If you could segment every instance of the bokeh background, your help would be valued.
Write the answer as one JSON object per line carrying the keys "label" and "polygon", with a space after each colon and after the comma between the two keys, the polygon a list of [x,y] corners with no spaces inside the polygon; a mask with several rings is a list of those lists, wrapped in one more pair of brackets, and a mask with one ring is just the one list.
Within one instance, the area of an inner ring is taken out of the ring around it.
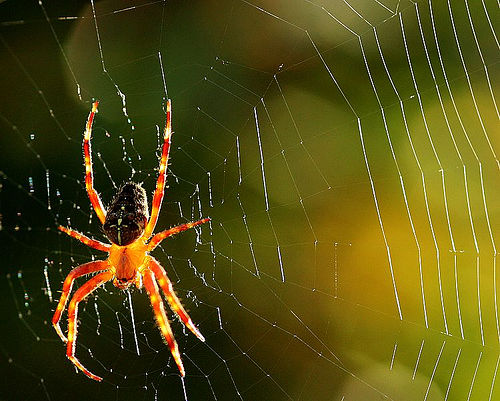
{"label": "bokeh background", "polygon": [[[500,400],[499,359],[498,267],[500,192],[498,85],[498,4],[493,0],[405,1],[388,0],[302,1],[247,0],[160,1],[0,1],[0,386],[1,400],[381,400]],[[92,135],[95,183],[106,205],[123,180],[141,181],[149,194],[154,192],[166,98],[172,98],[174,132],[166,195],[157,230],[210,215],[212,223],[168,240],[153,254],[166,268],[182,301],[208,341],[200,343],[169,313],[187,372],[182,380],[159,334],[145,291],[120,292],[109,283],[81,304],[77,356],[92,371],[105,379],[99,384],[74,371],[50,322],[65,275],[77,265],[103,256],[56,231],[59,223],[101,240],[105,239],[85,192],[81,143],[83,128],[93,99],[101,100]]]}

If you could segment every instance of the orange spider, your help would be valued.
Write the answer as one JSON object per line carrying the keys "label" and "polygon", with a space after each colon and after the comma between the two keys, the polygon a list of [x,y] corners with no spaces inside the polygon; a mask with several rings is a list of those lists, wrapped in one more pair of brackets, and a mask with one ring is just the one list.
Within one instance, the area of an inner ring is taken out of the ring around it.
{"label": "orange spider", "polygon": [[[85,179],[86,189],[93,207],[103,226],[104,233],[113,244],[107,244],[90,238],[69,228],[59,226],[58,229],[88,246],[109,254],[108,259],[85,263],[74,268],[65,279],[61,297],[51,322],[58,335],[67,345],[67,356],[73,364],[90,378],[99,381],[103,379],[85,368],[75,355],[77,332],[77,320],[78,304],[101,285],[112,279],[115,286],[121,289],[125,289],[134,283],[138,289],[144,284],[150,299],[159,328],[168,345],[180,372],[183,377],[185,372],[177,345],[167,318],[157,282],[162,289],[171,308],[181,320],[201,341],[206,341],[188,315],[176,295],[163,267],[149,253],[165,238],[209,221],[209,218],[180,225],[158,233],[149,240],[156,225],[164,194],[165,181],[171,138],[171,101],[168,100],[162,153],[157,182],[152,203],[151,217],[149,216],[146,192],[140,185],[132,182],[123,184],[106,211],[98,194],[93,187],[93,177],[90,140],[94,116],[98,107],[98,101],[94,102],[86,124],[83,143],[86,174]],[[91,278],[76,291],[68,306],[68,337],[66,338],[59,325],[61,315],[64,310],[75,279],[81,276],[96,272],[101,272]]]}

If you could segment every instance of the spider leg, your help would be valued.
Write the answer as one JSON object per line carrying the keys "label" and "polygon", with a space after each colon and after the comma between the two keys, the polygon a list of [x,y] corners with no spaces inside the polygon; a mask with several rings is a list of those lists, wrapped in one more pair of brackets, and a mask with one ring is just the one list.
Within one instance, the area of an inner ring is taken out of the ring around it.
{"label": "spider leg", "polygon": [[79,288],[75,293],[68,307],[68,333],[67,352],[67,356],[76,367],[83,371],[83,373],[93,380],[102,381],[101,377],[95,375],[86,369],[76,357],[75,355],[77,332],[77,320],[78,304],[97,288],[104,283],[110,280],[114,274],[112,271],[105,271],[93,277]]}
{"label": "spider leg", "polygon": [[145,269],[142,273],[143,279],[143,283],[148,293],[154,312],[157,322],[162,334],[168,345],[171,353],[175,361],[182,376],[185,377],[185,372],[177,344],[175,340],[165,312],[164,305],[153,274],[149,269]]}
{"label": "spider leg", "polygon": [[150,237],[156,225],[164,194],[165,181],[170,147],[172,130],[171,125],[171,102],[170,98],[167,102],[166,123],[164,130],[164,140],[161,159],[159,169],[159,173],[155,190],[152,203],[151,215],[142,237],[146,239]]}
{"label": "spider leg", "polygon": [[93,187],[93,172],[91,152],[91,143],[90,141],[94,116],[97,111],[99,102],[95,101],[92,106],[92,109],[87,120],[83,143],[85,167],[85,182],[88,195],[92,205],[101,223],[104,223],[106,215],[102,202],[98,194]]}
{"label": "spider leg", "polygon": [[74,230],[62,226],[58,226],[59,230],[76,239],[88,246],[97,250],[108,252],[111,247],[110,245],[104,243],[97,240],[92,239]]}
{"label": "spider leg", "polygon": [[157,261],[151,256],[149,265],[165,295],[169,305],[181,320],[197,338],[203,342],[206,340],[193,323],[190,317],[183,307],[180,301],[174,292],[172,284],[167,275],[165,270],[158,261]]}
{"label": "spider leg", "polygon": [[170,236],[174,235],[187,230],[194,227],[207,222],[210,221],[210,218],[204,218],[204,219],[194,222],[183,224],[180,225],[161,232],[154,235],[150,242],[148,244],[148,251],[151,251],[157,246],[166,238]]}
{"label": "spider leg", "polygon": [[107,261],[94,261],[80,265],[71,270],[64,281],[62,293],[57,307],[52,319],[52,323],[57,333],[64,343],[68,341],[61,329],[59,324],[62,313],[64,310],[75,279],[84,275],[95,272],[105,270],[109,267]]}

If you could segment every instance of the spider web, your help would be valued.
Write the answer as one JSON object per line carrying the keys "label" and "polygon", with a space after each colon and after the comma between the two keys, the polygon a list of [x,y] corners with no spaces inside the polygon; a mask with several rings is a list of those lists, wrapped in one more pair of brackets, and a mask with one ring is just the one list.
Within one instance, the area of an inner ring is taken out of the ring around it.
{"label": "spider web", "polygon": [[[497,254],[500,212],[499,113],[496,100],[499,46],[494,22],[499,20],[498,3],[484,0],[420,1],[373,0],[315,1],[130,1],[40,2],[6,1],[0,4],[2,86],[0,152],[1,318],[0,365],[3,378],[0,399],[35,400],[91,399],[96,400],[494,400],[499,398],[500,333]],[[157,230],[210,215],[211,223],[166,241],[153,254],[166,269],[181,300],[207,340],[202,344],[169,312],[186,370],[182,379],[157,329],[145,290],[119,291],[109,282],[80,305],[77,355],[86,367],[105,379],[97,384],[75,371],[50,323],[64,278],[74,266],[103,256],[56,231],[57,223],[69,226],[97,239],[105,240],[85,191],[81,150],[82,131],[93,98],[101,100],[93,131],[94,182],[106,205],[124,180],[142,181],[149,195],[154,189],[160,152],[165,99],[172,98],[174,131],[165,198]]]}

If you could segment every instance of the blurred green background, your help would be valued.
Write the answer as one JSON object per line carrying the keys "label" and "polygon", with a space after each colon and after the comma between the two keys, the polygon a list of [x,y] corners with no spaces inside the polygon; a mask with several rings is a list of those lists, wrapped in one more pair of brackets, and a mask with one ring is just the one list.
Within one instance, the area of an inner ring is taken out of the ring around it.
{"label": "blurred green background", "polygon": [[[0,244],[2,258],[0,276],[0,400],[383,400],[500,400],[498,373],[500,343],[497,254],[500,223],[498,76],[498,4],[493,1],[252,1],[237,0],[169,1],[4,1],[0,3]],[[123,180],[142,181],[149,195],[154,191],[166,97],[172,99],[174,132],[166,195],[157,230],[209,215],[212,223],[167,241],[153,255],[165,266],[177,292],[207,341],[202,345],[170,314],[187,373],[183,381],[158,333],[145,291],[132,291],[131,298],[108,283],[81,305],[77,354],[86,367],[105,378],[98,384],[75,372],[50,322],[64,278],[73,266],[104,256],[57,232],[60,223],[101,240],[105,239],[85,192],[81,144],[83,128],[93,99],[101,100],[93,131],[94,182],[106,205]]]}

